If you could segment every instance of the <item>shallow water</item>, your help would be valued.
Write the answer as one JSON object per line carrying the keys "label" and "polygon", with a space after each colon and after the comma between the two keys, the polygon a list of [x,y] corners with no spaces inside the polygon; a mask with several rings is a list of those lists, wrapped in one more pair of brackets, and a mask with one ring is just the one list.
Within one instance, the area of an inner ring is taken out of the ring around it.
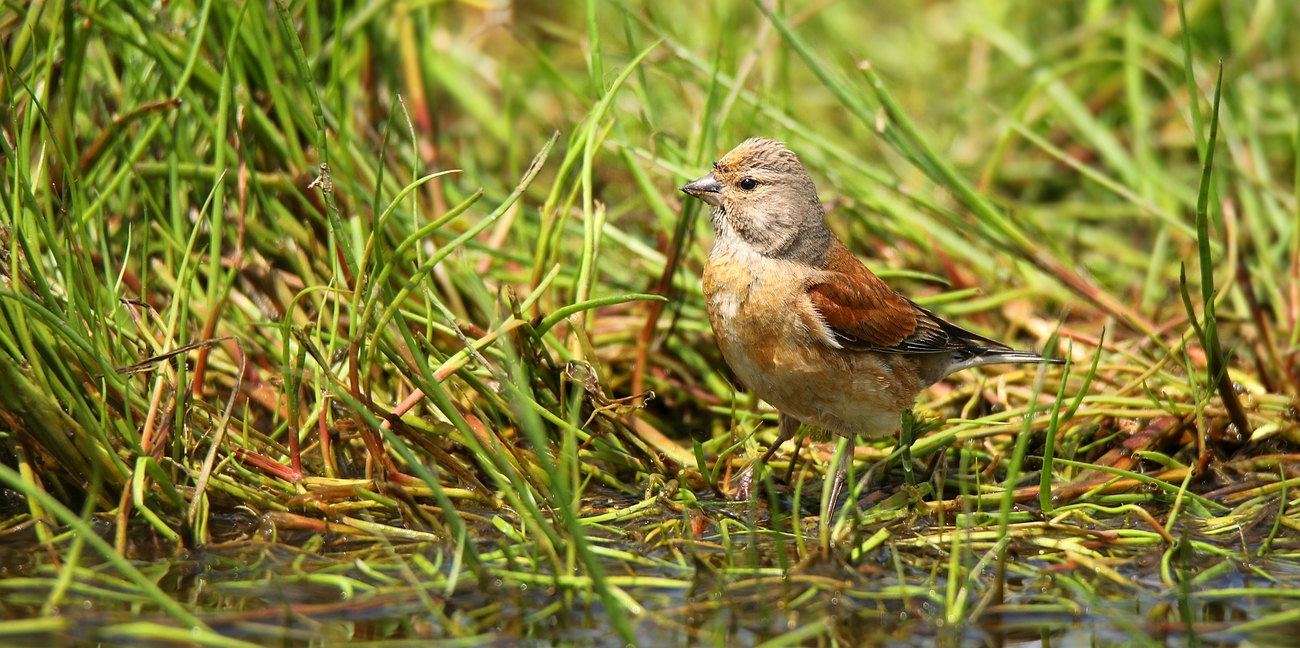
{"label": "shallow water", "polygon": [[[852,563],[840,555],[780,567],[780,553],[792,560],[794,550],[787,539],[779,548],[770,534],[745,536],[732,521],[729,551],[720,549],[726,535],[709,525],[695,542],[655,544],[643,536],[608,537],[602,546],[636,558],[603,560],[605,570],[645,611],[633,620],[640,646],[755,645],[772,640],[784,645],[949,646],[1233,646],[1296,645],[1300,620],[1290,604],[1295,591],[1286,586],[1300,571],[1281,544],[1270,559],[1244,561],[1200,550],[1179,577],[1193,584],[1170,589],[1161,584],[1159,547],[1111,548],[1107,563],[1090,569],[1028,544],[1012,546],[1001,606],[991,600],[997,570],[988,565],[966,584],[975,584],[956,626],[946,622],[948,557],[938,548],[887,545]],[[452,549],[421,544],[375,544],[374,539],[289,532],[268,539],[255,518],[236,512],[218,520],[223,534],[244,538],[182,555],[165,555],[147,532],[135,533],[132,546],[139,568],[222,637],[264,646],[499,644],[623,646],[597,598],[582,585],[561,587],[523,556],[501,557],[490,542],[477,547],[488,560],[481,586],[463,566],[455,567]],[[21,646],[178,645],[186,635],[156,604],[87,551],[55,614],[41,617],[41,608],[59,578],[50,553],[34,544],[34,536],[20,529],[5,535],[0,555],[0,643]],[[745,515],[721,502],[704,504],[716,520]],[[637,520],[642,530],[674,518],[666,511]],[[917,519],[911,527],[922,532],[933,520]],[[815,526],[804,540],[816,546]]]}

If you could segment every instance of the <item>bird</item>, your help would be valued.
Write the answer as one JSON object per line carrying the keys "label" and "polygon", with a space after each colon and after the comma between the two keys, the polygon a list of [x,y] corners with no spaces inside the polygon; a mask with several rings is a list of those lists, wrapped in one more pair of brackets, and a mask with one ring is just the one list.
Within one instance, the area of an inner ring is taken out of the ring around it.
{"label": "bird", "polygon": [[708,174],[680,188],[709,206],[715,237],[701,278],[709,320],[723,357],[739,381],[778,411],[778,437],[756,463],[763,466],[781,445],[794,437],[802,423],[848,439],[848,449],[837,464],[829,501],[822,502],[823,522],[842,491],[857,437],[871,438],[895,434],[900,429],[902,412],[912,407],[920,391],[959,370],[990,364],[1058,362],[1033,352],[1017,350],[952,324],[898,293],[868,269],[828,226],[815,184],[796,154],[779,141],[756,137],[745,140],[718,160]]}

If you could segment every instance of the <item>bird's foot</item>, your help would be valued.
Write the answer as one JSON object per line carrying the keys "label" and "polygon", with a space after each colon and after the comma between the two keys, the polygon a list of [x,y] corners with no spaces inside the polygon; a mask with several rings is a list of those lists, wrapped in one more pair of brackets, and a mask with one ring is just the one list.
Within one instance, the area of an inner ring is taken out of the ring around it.
{"label": "bird's foot", "polygon": [[730,497],[731,501],[747,501],[751,499],[753,492],[753,484],[756,473],[759,473],[757,464],[744,468],[740,473],[737,479],[737,487]]}
{"label": "bird's foot", "polygon": [[752,464],[741,471],[738,476],[736,489],[729,498],[733,501],[749,501],[753,495],[756,483],[761,483],[770,477],[778,483],[786,483],[766,462],[759,461]]}

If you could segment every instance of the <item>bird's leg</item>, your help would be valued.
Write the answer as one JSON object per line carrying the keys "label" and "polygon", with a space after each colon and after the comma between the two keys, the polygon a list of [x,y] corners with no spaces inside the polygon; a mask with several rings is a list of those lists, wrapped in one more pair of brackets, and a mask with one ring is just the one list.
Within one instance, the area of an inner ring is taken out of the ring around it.
{"label": "bird's leg", "polygon": [[737,501],[749,500],[752,489],[752,483],[760,465],[764,467],[780,446],[794,437],[799,427],[799,420],[779,411],[778,420],[778,436],[776,440],[764,453],[757,462],[748,469],[740,478],[735,497]]}
{"label": "bird's leg", "polygon": [[803,442],[807,435],[807,431],[804,434],[796,436],[795,443],[795,449],[790,461],[788,468],[784,477],[784,482],[789,483],[793,477],[799,458],[799,454],[802,448]]}
{"label": "bird's leg", "polygon": [[[822,521],[823,529],[828,525],[833,524],[834,514],[836,510],[836,503],[847,480],[849,466],[853,459],[855,448],[856,434],[848,438],[845,450],[837,465],[829,496],[823,504]],[[827,534],[823,533],[823,540],[830,538]]]}
{"label": "bird's leg", "polygon": [[765,465],[771,458],[777,449],[787,441],[793,439],[799,428],[799,421],[791,416],[784,413],[780,412],[778,416],[778,436],[776,440],[760,458],[759,463]]}

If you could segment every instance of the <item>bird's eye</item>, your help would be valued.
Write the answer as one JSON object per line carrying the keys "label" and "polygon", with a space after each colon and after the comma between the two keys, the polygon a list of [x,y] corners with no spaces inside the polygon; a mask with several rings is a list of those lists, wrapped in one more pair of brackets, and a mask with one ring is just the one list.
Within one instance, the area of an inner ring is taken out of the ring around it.
{"label": "bird's eye", "polygon": [[757,181],[750,177],[745,177],[740,181],[739,185],[741,189],[747,191],[751,191],[755,189],[758,185]]}

